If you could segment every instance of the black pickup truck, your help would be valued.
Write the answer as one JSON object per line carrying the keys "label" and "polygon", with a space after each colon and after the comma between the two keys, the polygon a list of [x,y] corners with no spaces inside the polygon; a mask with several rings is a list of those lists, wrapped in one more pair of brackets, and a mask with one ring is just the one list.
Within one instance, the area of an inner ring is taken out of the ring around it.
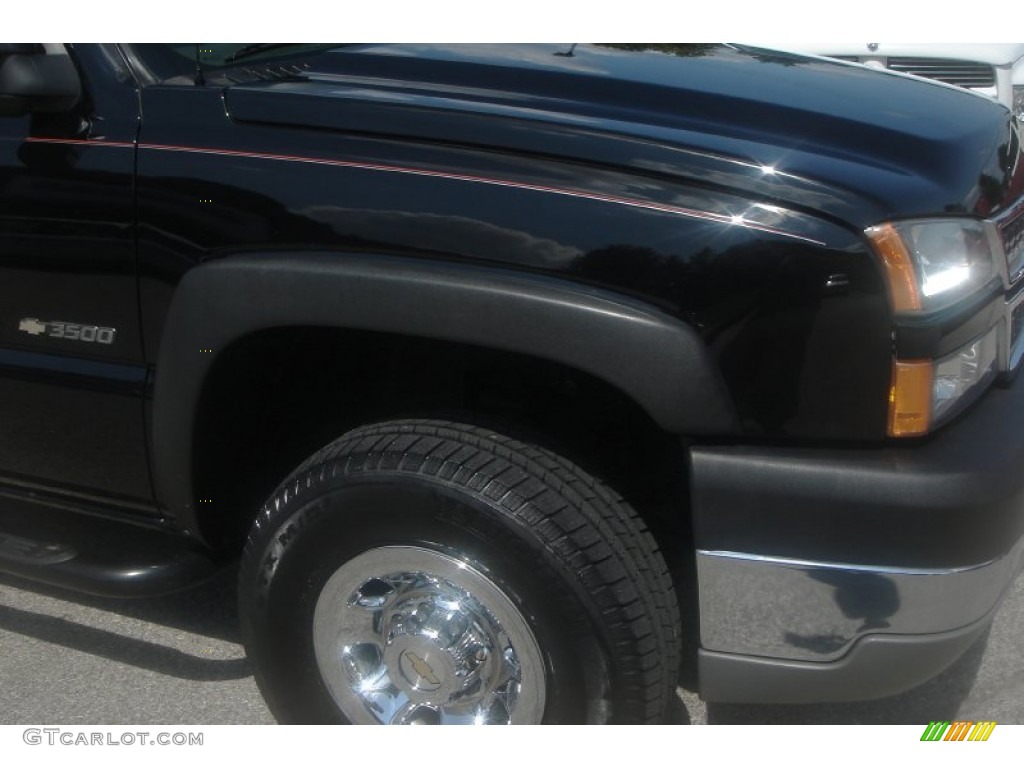
{"label": "black pickup truck", "polygon": [[0,62],[0,570],[85,592],[140,598],[186,587],[237,564],[242,633],[263,693],[281,722],[430,723],[660,722],[672,698],[681,663],[696,655],[701,694],[710,701],[794,702],[866,699],[903,691],[939,673],[983,632],[1021,567],[1024,539],[1024,384],[1012,382],[1024,349],[1024,170],[1019,126],[1004,107],[957,89],[824,60],[727,45],[4,45]]}

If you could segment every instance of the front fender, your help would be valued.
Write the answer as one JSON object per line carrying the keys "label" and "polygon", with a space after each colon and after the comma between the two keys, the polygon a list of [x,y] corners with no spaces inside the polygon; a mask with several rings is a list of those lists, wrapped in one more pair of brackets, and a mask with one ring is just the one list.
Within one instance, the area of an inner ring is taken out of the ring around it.
{"label": "front fender", "polygon": [[556,278],[494,268],[375,255],[277,252],[234,257],[204,264],[187,273],[178,287],[169,312],[157,364],[153,413],[154,474],[159,497],[186,528],[195,530],[192,461],[196,414],[207,375],[221,350],[251,333],[273,328],[304,326],[366,330],[456,342],[530,355],[586,372],[619,389],[646,411],[665,431],[680,434],[718,434],[736,429],[735,411],[702,340],[691,326],[637,300]]}

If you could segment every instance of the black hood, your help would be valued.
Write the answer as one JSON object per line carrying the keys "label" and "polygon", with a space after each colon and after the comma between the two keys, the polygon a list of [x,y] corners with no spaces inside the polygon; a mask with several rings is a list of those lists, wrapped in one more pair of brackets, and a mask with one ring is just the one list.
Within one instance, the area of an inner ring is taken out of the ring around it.
{"label": "black hood", "polygon": [[682,177],[710,186],[736,189],[824,212],[863,227],[884,219],[949,212],[991,215],[1007,205],[1018,148],[1008,111],[996,103],[956,88],[821,59],[722,45],[674,45],[655,50],[632,50],[641,46],[473,45],[402,45],[352,45],[312,57],[305,79],[238,85],[228,88],[226,100],[232,119],[392,135],[558,156]]}

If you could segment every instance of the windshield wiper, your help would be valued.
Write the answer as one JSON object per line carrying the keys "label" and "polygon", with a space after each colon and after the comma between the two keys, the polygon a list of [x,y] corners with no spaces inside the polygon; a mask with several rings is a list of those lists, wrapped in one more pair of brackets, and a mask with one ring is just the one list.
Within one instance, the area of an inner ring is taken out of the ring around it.
{"label": "windshield wiper", "polygon": [[299,43],[262,43],[260,44],[250,44],[243,47],[224,60],[224,65],[241,59],[246,58],[276,49],[299,45]]}

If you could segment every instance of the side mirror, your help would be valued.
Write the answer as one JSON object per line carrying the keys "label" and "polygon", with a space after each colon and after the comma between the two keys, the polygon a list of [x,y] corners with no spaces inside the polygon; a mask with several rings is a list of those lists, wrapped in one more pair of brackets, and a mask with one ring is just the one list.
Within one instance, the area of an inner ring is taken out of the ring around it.
{"label": "side mirror", "polygon": [[77,70],[67,55],[45,55],[39,46],[27,44],[0,44],[0,116],[18,116],[30,113],[52,113],[66,111],[75,105],[81,96],[81,86]]}

